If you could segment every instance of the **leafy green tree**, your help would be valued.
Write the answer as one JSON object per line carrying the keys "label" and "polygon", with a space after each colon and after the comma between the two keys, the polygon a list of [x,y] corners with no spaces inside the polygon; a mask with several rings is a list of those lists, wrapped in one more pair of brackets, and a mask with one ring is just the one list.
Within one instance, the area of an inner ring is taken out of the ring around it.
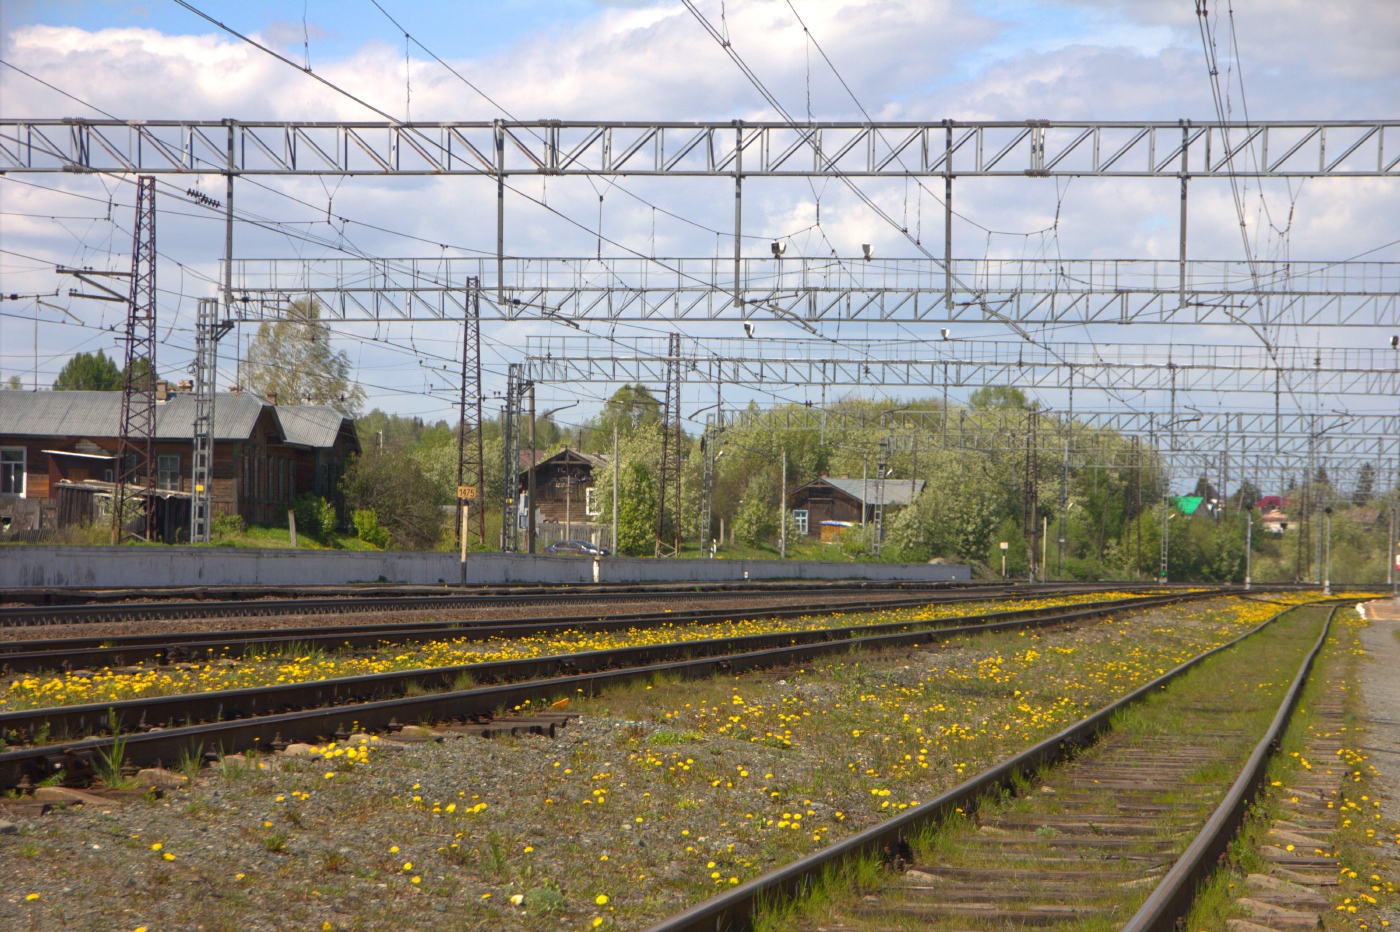
{"label": "leafy green tree", "polygon": [[5,388],[9,390],[22,390],[23,386],[23,383],[19,375],[12,375],[7,381]]}
{"label": "leafy green tree", "polygon": [[634,556],[651,555],[654,551],[656,512],[656,488],[650,470],[640,462],[632,462],[623,469],[619,480],[618,532],[617,550],[619,554]]}
{"label": "leafy green tree", "polygon": [[1037,405],[1029,401],[1022,389],[1006,386],[987,386],[973,391],[969,397],[968,406],[975,409],[1006,410],[1032,410]]}
{"label": "leafy green tree", "polygon": [[1374,487],[1375,471],[1371,463],[1367,462],[1362,464],[1359,470],[1356,486],[1351,499],[1353,505],[1360,507],[1365,505],[1372,499]]}
{"label": "leafy green tree", "polygon": [[331,348],[329,325],[321,319],[322,305],[314,297],[290,303],[285,318],[275,323],[263,322],[249,345],[244,365],[245,379],[249,388],[262,396],[275,392],[284,403],[329,405],[349,417],[356,416],[365,398],[363,390],[352,381],[350,359],[344,351],[338,353]]}
{"label": "leafy green tree", "polygon": [[[53,385],[54,391],[120,391],[122,387],[122,373],[117,364],[100,349],[94,354],[80,352],[71,357],[60,372]],[[11,387],[18,387],[14,382],[18,377],[12,377]]]}
{"label": "leafy green tree", "polygon": [[605,453],[611,451],[613,427],[617,427],[620,440],[630,438],[638,429],[661,423],[661,403],[644,384],[624,384],[606,401],[602,413],[589,425],[585,447],[588,452]]}
{"label": "leafy green tree", "polygon": [[735,537],[750,546],[772,543],[779,535],[779,516],[775,501],[773,484],[767,476],[756,475],[751,478],[735,518]]}
{"label": "leafy green tree", "polygon": [[925,490],[914,503],[895,517],[887,532],[887,540],[905,561],[921,563],[935,556],[953,560],[983,560],[991,546],[1001,518],[998,508],[1000,491],[989,477],[958,469],[956,454],[938,454]]}
{"label": "leafy green tree", "polygon": [[388,533],[390,541],[396,549],[413,550],[431,549],[442,535],[443,515],[441,506],[449,503],[413,458],[396,451],[372,448],[353,460],[346,471],[342,486],[347,506],[351,511],[368,510],[373,512],[379,526]]}

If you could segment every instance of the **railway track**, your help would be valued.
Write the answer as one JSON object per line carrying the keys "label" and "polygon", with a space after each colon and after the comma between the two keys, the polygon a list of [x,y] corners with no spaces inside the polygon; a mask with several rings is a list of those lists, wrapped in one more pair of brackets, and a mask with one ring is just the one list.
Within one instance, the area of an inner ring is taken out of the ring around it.
{"label": "railway track", "polygon": [[[1128,932],[1171,932],[1186,917],[1199,886],[1211,875],[1244,820],[1326,638],[1336,610],[1309,606],[1286,610],[1235,641],[1206,652],[1073,725],[927,803],[657,923],[647,932],[693,932],[742,927],[776,903],[798,899],[823,875],[858,858],[880,857],[901,871],[880,891],[822,917],[822,927],[872,932],[970,928],[1080,928],[1111,924]],[[1245,641],[1290,640],[1297,647],[1282,680],[1288,687],[1271,707],[1252,708],[1250,697],[1224,686],[1266,675],[1253,656],[1229,650]],[[1215,697],[1174,698],[1175,683],[1209,662],[1219,685]],[[1278,907],[1295,915],[1289,927],[1316,925],[1317,895],[1288,893],[1310,905],[1311,914]],[[1114,716],[1138,703],[1146,703],[1135,728],[1114,731]],[[1266,713],[1267,727],[1247,728],[1260,710]],[[1287,857],[1304,868],[1331,861]]]}
{"label": "railway track", "polygon": [[[0,713],[0,731],[9,741],[36,742],[31,746],[0,752],[0,790],[60,774],[79,784],[91,773],[94,760],[120,746],[122,754],[138,764],[197,756],[211,748],[269,747],[279,740],[310,740],[344,731],[347,724],[382,730],[397,722],[440,721],[490,721],[498,709],[604,690],[612,686],[664,676],[695,678],[813,662],[815,658],[853,651],[898,648],[984,633],[1073,623],[1121,611],[1146,609],[1219,596],[1219,589],[1113,601],[1063,611],[1025,610],[1008,614],[1016,617],[964,625],[894,623],[661,645],[505,662],[392,673],[211,693]],[[502,684],[454,690],[464,680]],[[62,742],[35,741],[41,735],[67,735]],[[446,690],[425,695],[403,696],[407,691]],[[105,736],[73,739],[102,730]]]}
{"label": "railway track", "polygon": [[[1035,594],[1164,588],[1139,584],[962,584],[942,583],[770,584],[754,583],[741,586],[688,586],[545,589],[404,595],[400,589],[381,590],[369,595],[351,592],[332,596],[297,594],[290,597],[269,597],[285,590],[262,590],[234,595],[225,590],[181,590],[179,595],[153,599],[151,590],[69,595],[64,598],[102,596],[100,601],[76,605],[36,604],[0,609],[0,628],[39,626],[246,618],[294,615],[324,615],[390,612],[512,608],[575,603],[610,603],[641,600],[694,603],[697,599],[719,595],[792,594],[808,598],[814,593],[839,592],[938,592],[946,599],[966,599],[969,591],[982,598]],[[9,590],[0,600],[60,598],[54,594]]]}
{"label": "railway track", "polygon": [[204,662],[221,658],[238,658],[250,654],[274,654],[284,651],[367,649],[464,637],[475,639],[528,637],[565,631],[605,632],[665,625],[712,623],[742,617],[749,619],[772,619],[820,614],[849,614],[925,606],[947,602],[970,603],[1053,597],[1063,591],[1013,593],[1010,599],[999,592],[974,596],[893,595],[886,598],[816,604],[766,606],[620,614],[571,616],[493,621],[426,621],[380,625],[324,625],[290,628],[121,635],[106,637],[53,638],[24,641],[0,641],[0,671],[13,676],[43,670],[79,670],[153,663],[162,664],[183,661]]}

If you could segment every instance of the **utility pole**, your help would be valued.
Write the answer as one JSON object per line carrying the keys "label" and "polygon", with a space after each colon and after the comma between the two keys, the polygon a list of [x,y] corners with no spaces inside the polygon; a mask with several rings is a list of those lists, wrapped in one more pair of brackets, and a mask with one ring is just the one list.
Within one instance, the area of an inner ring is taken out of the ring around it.
{"label": "utility pole", "polygon": [[780,558],[785,560],[787,555],[786,550],[787,539],[786,532],[786,518],[787,514],[786,503],[787,469],[787,455],[785,449],[782,454],[782,476],[780,492],[779,514],[780,520]]}
{"label": "utility pole", "polygon": [[618,538],[619,526],[618,522],[619,508],[618,502],[619,494],[618,428],[614,418],[613,431],[613,484],[612,507],[612,526],[613,544],[612,549],[614,556],[619,555],[619,542]]}
{"label": "utility pole", "polygon": [[531,452],[528,470],[528,490],[527,505],[528,509],[527,526],[527,537],[528,553],[536,554],[536,475],[535,466],[537,461],[536,446],[536,424],[535,389],[534,382],[529,382],[530,448]]}
{"label": "utility pole", "polygon": [[1246,525],[1246,569],[1244,586],[1246,591],[1251,590],[1252,526],[1252,504],[1244,509]]}
{"label": "utility pole", "polygon": [[889,437],[880,438],[877,455],[876,484],[876,496],[874,516],[874,531],[872,547],[872,552],[876,557],[880,556],[884,530],[883,521],[885,476],[888,469],[890,451],[892,442]]}

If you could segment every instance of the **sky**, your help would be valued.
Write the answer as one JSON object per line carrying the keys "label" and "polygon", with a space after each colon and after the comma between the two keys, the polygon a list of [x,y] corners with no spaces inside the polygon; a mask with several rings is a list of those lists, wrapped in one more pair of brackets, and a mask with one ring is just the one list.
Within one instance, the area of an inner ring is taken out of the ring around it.
{"label": "sky", "polygon": [[[304,67],[384,112],[416,120],[566,119],[771,120],[779,117],[682,3],[519,0],[514,2],[191,0],[191,6],[295,62],[292,68],[169,0],[0,0],[0,75],[0,118],[112,115],[124,119],[378,120],[378,115],[302,73]],[[1216,114],[1195,1],[868,0],[739,2],[696,4],[796,119],[839,120],[1213,120]],[[0,292],[32,296],[0,302],[0,377],[45,389],[75,351],[119,353],[122,306],[67,296],[75,281],[53,274],[55,265],[129,268],[134,193],[129,178],[6,173],[0,184]],[[1400,109],[1400,4],[1384,0],[1319,4],[1310,0],[1209,2],[1224,105],[1231,120],[1395,119]],[[433,259],[495,252],[495,189],[487,179],[276,178],[238,184],[235,253],[240,258],[313,258],[352,254]],[[956,182],[955,257],[1177,258],[1179,193],[1175,180],[1018,179]],[[506,200],[506,253],[516,256],[733,256],[732,179],[519,179],[519,192],[549,203],[548,211],[513,193]],[[1245,234],[1228,184],[1194,180],[1187,250],[1192,259],[1244,260],[1259,259],[1400,261],[1400,179],[1250,182],[1243,186]],[[770,239],[788,243],[788,256],[857,255],[866,242],[882,260],[913,257],[915,247],[838,182],[750,179],[745,186],[743,254],[766,256]],[[452,324],[342,324],[334,332],[368,396],[367,408],[453,421],[461,330]],[[189,378],[196,299],[212,296],[224,239],[222,214],[158,194],[159,369],[171,378]],[[699,340],[739,337],[737,322],[566,327],[543,320],[482,323],[486,391],[497,394],[531,337],[660,337],[673,328]],[[1244,328],[1094,325],[1034,334],[1043,345],[1259,346],[1258,335]],[[891,178],[859,183],[864,193],[942,255],[941,178],[926,187]],[[1372,328],[1316,328],[1293,320],[1272,336],[1281,346],[1380,348],[1390,333]],[[823,340],[933,341],[939,323],[821,325]],[[542,383],[540,409],[580,402],[561,418],[587,419],[615,385]],[[725,403],[818,400],[819,387],[728,386]],[[1302,391],[1289,402],[1307,410],[1394,410],[1394,398],[1329,398]],[[1165,409],[1160,393],[1098,394],[1085,387],[1075,407]],[[1197,391],[1182,402],[1219,410],[1272,410],[1272,398]],[[220,346],[220,385],[232,385],[253,326],[244,324]],[[686,383],[681,400],[688,431],[698,430],[716,387]],[[958,324],[953,339],[993,343],[1022,339],[1000,324]],[[762,322],[760,336],[799,339],[806,331],[777,320]],[[209,174],[190,185],[221,199],[224,180]],[[1050,390],[1041,402],[1061,407],[1068,399]]]}

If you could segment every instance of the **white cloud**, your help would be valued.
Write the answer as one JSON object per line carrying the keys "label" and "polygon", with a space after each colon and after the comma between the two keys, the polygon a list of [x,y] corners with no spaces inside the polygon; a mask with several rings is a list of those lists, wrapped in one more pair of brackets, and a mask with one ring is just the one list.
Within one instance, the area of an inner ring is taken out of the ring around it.
{"label": "white cloud", "polygon": [[[1084,3],[998,4],[850,1],[797,4],[809,29],[866,110],[881,119],[1213,119],[1214,110],[1195,17],[1188,3]],[[676,4],[602,5],[594,16],[451,66],[520,119],[773,119],[773,110],[689,13]],[[376,119],[361,106],[238,40],[211,32],[176,35],[123,26],[94,31],[32,24],[7,33],[0,48],[8,61],[121,118]],[[1239,8],[1235,18],[1250,116],[1295,119],[1392,116],[1400,93],[1400,6],[1387,2],[1319,4],[1300,1]],[[1178,192],[1174,181],[1077,180],[1067,186],[1048,180],[954,182],[956,256],[1176,257]],[[594,255],[601,192],[604,235],[643,255],[732,256],[733,185],[726,179],[517,179],[511,183],[576,222],[570,223],[512,194],[507,198],[506,249],[516,255]],[[282,234],[240,225],[235,238],[239,255],[327,256],[330,246],[297,241],[297,233],[341,243],[340,224],[326,225],[325,205],[334,196],[333,213],[464,250],[495,250],[495,185],[478,180],[358,178],[266,180],[265,184],[316,205],[307,209],[241,181],[236,203],[264,218],[297,223]],[[745,183],[745,255],[767,256],[767,238],[793,236],[789,256],[859,253],[860,243],[873,243],[878,257],[913,256],[917,251],[838,182],[749,180]],[[99,199],[85,202],[0,179],[6,212],[29,215],[4,217],[3,248],[63,263],[123,256],[129,248],[130,188],[109,179],[29,179]],[[859,119],[859,110],[783,3],[727,4],[724,24],[736,51],[794,117],[820,119]],[[1293,258],[1344,258],[1399,239],[1400,194],[1393,179],[1303,184],[1288,244]],[[162,202],[162,286],[186,296],[168,296],[178,359],[196,294],[206,294],[223,241],[218,217],[181,218],[173,202]],[[396,116],[406,108],[405,55],[399,37],[387,35],[338,60],[317,61],[315,73]],[[415,49],[410,75],[413,118],[483,120],[500,114],[484,99]],[[927,194],[899,180],[860,181],[860,188],[936,255],[942,255],[942,179],[926,179]],[[1223,180],[1191,182],[1190,255],[1243,257],[1234,202]],[[5,116],[93,115],[8,69],[0,77]],[[350,224],[344,244],[378,255],[434,255],[436,246]],[[419,368],[352,343],[383,383],[417,391],[424,384]],[[255,35],[298,61],[301,23],[273,20]],[[525,334],[559,332],[559,325],[531,322],[489,328],[501,354],[515,353]],[[6,291],[53,289],[52,272],[23,272],[6,257]],[[105,217],[107,187],[115,193],[114,223],[46,220],[67,214]],[[1290,202],[1286,186],[1269,185],[1268,206],[1280,225]],[[1233,116],[1242,116],[1237,66],[1227,71]],[[55,356],[71,336],[56,330],[40,336]],[[1226,23],[1217,33],[1223,63],[1234,58]],[[712,231],[669,218],[621,188]],[[1323,331],[1323,342],[1369,339],[1342,331]],[[211,175],[203,190],[222,199],[222,180]],[[1247,203],[1247,223],[1258,228],[1258,197]],[[1276,235],[1258,239],[1265,254],[1281,247]],[[713,26],[721,28],[718,3],[703,6]],[[443,354],[455,355],[450,337],[437,334]],[[373,403],[404,405],[388,393]],[[1056,222],[1056,233],[1027,236]],[[1102,340],[1135,339],[1115,330]],[[812,230],[820,196],[822,227]],[[797,331],[774,322],[769,333]],[[1394,246],[1375,258],[1397,258]]]}

